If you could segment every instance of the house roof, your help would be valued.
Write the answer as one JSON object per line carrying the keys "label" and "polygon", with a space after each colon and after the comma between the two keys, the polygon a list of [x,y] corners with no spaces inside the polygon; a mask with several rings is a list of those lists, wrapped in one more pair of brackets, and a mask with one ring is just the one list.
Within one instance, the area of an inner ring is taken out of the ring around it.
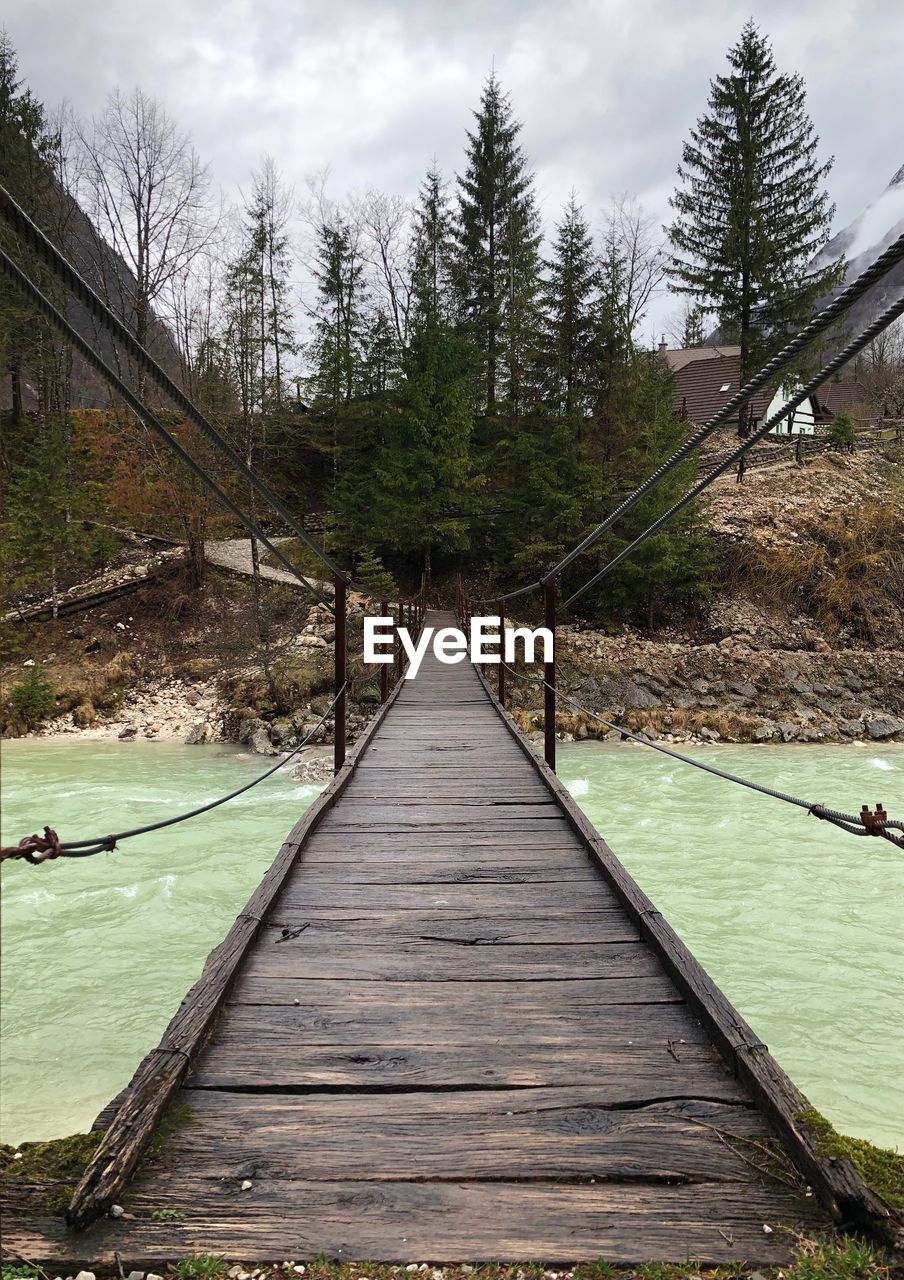
{"label": "house roof", "polygon": [[830,419],[836,414],[843,411],[850,411],[857,407],[870,405],[870,397],[865,387],[855,379],[839,379],[824,383],[815,394],[814,398],[817,403],[820,417]]}
{"label": "house roof", "polygon": [[[682,416],[699,425],[707,421],[719,411],[740,390],[740,347],[724,347],[720,348],[698,348],[664,353],[666,360],[675,375],[674,407]],[[765,387],[751,398],[751,415],[756,422],[762,419],[774,395],[774,388]]]}
{"label": "house roof", "polygon": [[740,356],[740,346],[713,346],[692,348],[668,350],[664,353],[667,364],[674,372],[678,372],[689,364],[702,360],[708,360],[731,356]]}

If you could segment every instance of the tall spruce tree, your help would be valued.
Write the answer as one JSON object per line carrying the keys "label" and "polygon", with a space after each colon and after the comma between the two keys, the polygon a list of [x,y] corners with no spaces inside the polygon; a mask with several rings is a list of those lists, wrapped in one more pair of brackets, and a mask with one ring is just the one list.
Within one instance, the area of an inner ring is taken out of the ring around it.
{"label": "tall spruce tree", "polygon": [[[707,113],[700,118],[684,146],[678,173],[681,184],[670,201],[677,215],[668,230],[671,246],[670,274],[672,290],[690,295],[699,305],[716,314],[723,339],[740,343],[742,383],[782,341],[783,335],[807,321],[815,303],[840,277],[841,263],[815,272],[810,265],[814,255],[827,240],[834,211],[823,186],[833,161],[818,162],[818,140],[807,112],[805,87],[801,75],[778,72],[769,41],[750,20],[728,54],[729,71],[712,81]],[[746,434],[746,418],[742,416],[740,432]]]}
{"label": "tall spruce tree", "polygon": [[451,298],[454,257],[453,226],[444,185],[434,166],[425,178],[415,212],[415,231],[411,263],[412,287],[411,330],[386,425],[385,446],[377,463],[378,485],[374,503],[385,545],[398,552],[419,554],[429,575],[435,547],[446,553],[467,549],[470,537],[468,518],[474,508],[480,480],[474,473],[471,455],[473,416],[471,397],[472,353],[466,336],[455,330]]}
{"label": "tall spruce tree", "polygon": [[591,231],[573,192],[556,229],[552,256],[545,264],[545,274],[540,290],[540,317],[536,356],[538,392],[549,409],[570,419],[579,438],[584,419],[593,407],[593,371],[594,311],[599,282]]}
{"label": "tall spruce tree", "polygon": [[502,401],[511,420],[517,420],[523,394],[527,358],[534,332],[540,244],[539,220],[533,189],[533,179],[518,141],[521,126],[513,117],[510,101],[493,73],[484,86],[474,132],[468,131],[467,169],[458,179],[459,284],[464,315],[485,369],[483,407],[487,418],[493,420]]}

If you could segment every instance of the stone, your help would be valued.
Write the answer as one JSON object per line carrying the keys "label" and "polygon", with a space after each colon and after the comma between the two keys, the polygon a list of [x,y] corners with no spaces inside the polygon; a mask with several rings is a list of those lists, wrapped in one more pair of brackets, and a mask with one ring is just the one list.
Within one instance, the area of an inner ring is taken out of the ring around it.
{"label": "stone", "polygon": [[628,687],[625,695],[624,704],[626,708],[639,709],[647,709],[659,707],[661,703],[660,698],[642,685],[633,684]]}
{"label": "stone", "polygon": [[142,1271],[133,1270],[128,1273],[125,1280],[145,1280],[145,1273]]}
{"label": "stone", "polygon": [[777,730],[775,726],[771,724],[763,724],[758,727],[754,734],[754,740],[758,742],[770,741],[775,735]]}
{"label": "stone", "polygon": [[709,741],[717,741],[721,740],[721,734],[716,730],[706,727],[704,727],[699,730],[699,736]]}
{"label": "stone", "polygon": [[241,1182],[241,1190],[246,1191],[252,1189],[253,1184],[251,1180],[246,1179]]}
{"label": "stone", "polygon": [[315,755],[311,754],[304,757],[291,771],[291,776],[294,780],[306,783],[318,783],[328,781],[333,775],[333,763],[331,757],[324,755]]}
{"label": "stone", "polygon": [[888,716],[880,716],[866,720],[866,730],[869,737],[874,740],[883,740],[904,732],[904,722],[894,717]]}
{"label": "stone", "polygon": [[117,736],[121,740],[129,740],[136,737],[138,730],[136,725],[132,724],[126,724]]}
{"label": "stone", "polygon": [[206,744],[209,740],[209,725],[205,722],[200,722],[192,726],[184,740],[186,745],[199,745]]}
{"label": "stone", "polygon": [[778,724],[778,730],[784,742],[791,742],[799,736],[799,731],[798,726],[790,722],[785,721]]}
{"label": "stone", "polygon": [[254,753],[272,756],[278,754],[271,741],[267,726],[263,720],[259,718],[244,720],[239,733],[239,743],[248,746]]}
{"label": "stone", "polygon": [[118,1204],[113,1204],[110,1209],[110,1216],[117,1218],[121,1218],[124,1212],[124,1210],[122,1206]]}
{"label": "stone", "polygon": [[729,685],[730,690],[739,696],[750,700],[756,696],[756,689],[754,685],[749,682],[736,681],[732,681]]}

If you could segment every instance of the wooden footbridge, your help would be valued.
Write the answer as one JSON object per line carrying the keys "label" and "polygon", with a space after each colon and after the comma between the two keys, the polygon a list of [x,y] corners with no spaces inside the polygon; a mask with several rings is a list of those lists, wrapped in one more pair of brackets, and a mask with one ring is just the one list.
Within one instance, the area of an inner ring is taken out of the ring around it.
{"label": "wooden footbridge", "polygon": [[[801,1096],[526,743],[471,664],[443,665],[429,655],[415,680],[401,681],[327,790],[292,831],[270,870],[131,1084],[102,1117],[107,1139],[74,1200],[70,1216],[91,1225],[76,1231],[26,1193],[7,1215],[7,1247],[58,1272],[60,1262],[157,1264],[197,1251],[246,1260],[305,1259],[324,1253],[340,1258],[384,1260],[684,1260],[780,1263],[790,1255],[794,1234],[866,1217],[877,1207],[847,1164],[820,1159],[800,1121]],[[166,1103],[171,1117],[167,1138],[146,1144]],[[432,613],[427,622],[444,626],[452,616]]]}

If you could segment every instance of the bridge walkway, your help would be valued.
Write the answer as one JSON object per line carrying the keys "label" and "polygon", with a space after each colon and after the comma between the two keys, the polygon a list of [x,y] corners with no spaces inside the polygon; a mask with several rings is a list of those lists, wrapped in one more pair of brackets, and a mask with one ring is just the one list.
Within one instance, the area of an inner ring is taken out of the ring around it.
{"label": "bridge walkway", "polygon": [[[42,1263],[121,1259],[150,1266],[198,1251],[244,1260],[305,1260],[323,1253],[348,1260],[542,1260],[550,1264],[597,1258],[616,1263],[656,1259],[782,1263],[792,1251],[788,1229],[825,1230],[830,1220],[798,1179],[764,1177],[776,1132],[746,1083],[725,1063],[652,941],[588,852],[588,845],[529,749],[516,737],[470,664],[442,665],[431,654],[414,681],[404,681],[373,733],[360,746],[343,793],[307,834],[280,893],[262,919],[206,1046],[176,1095],[175,1123],[159,1150],[149,1153],[121,1199],[129,1218],[103,1218],[81,1233],[33,1210],[10,1224],[9,1246]],[[453,617],[433,612],[427,625],[446,625]]]}

